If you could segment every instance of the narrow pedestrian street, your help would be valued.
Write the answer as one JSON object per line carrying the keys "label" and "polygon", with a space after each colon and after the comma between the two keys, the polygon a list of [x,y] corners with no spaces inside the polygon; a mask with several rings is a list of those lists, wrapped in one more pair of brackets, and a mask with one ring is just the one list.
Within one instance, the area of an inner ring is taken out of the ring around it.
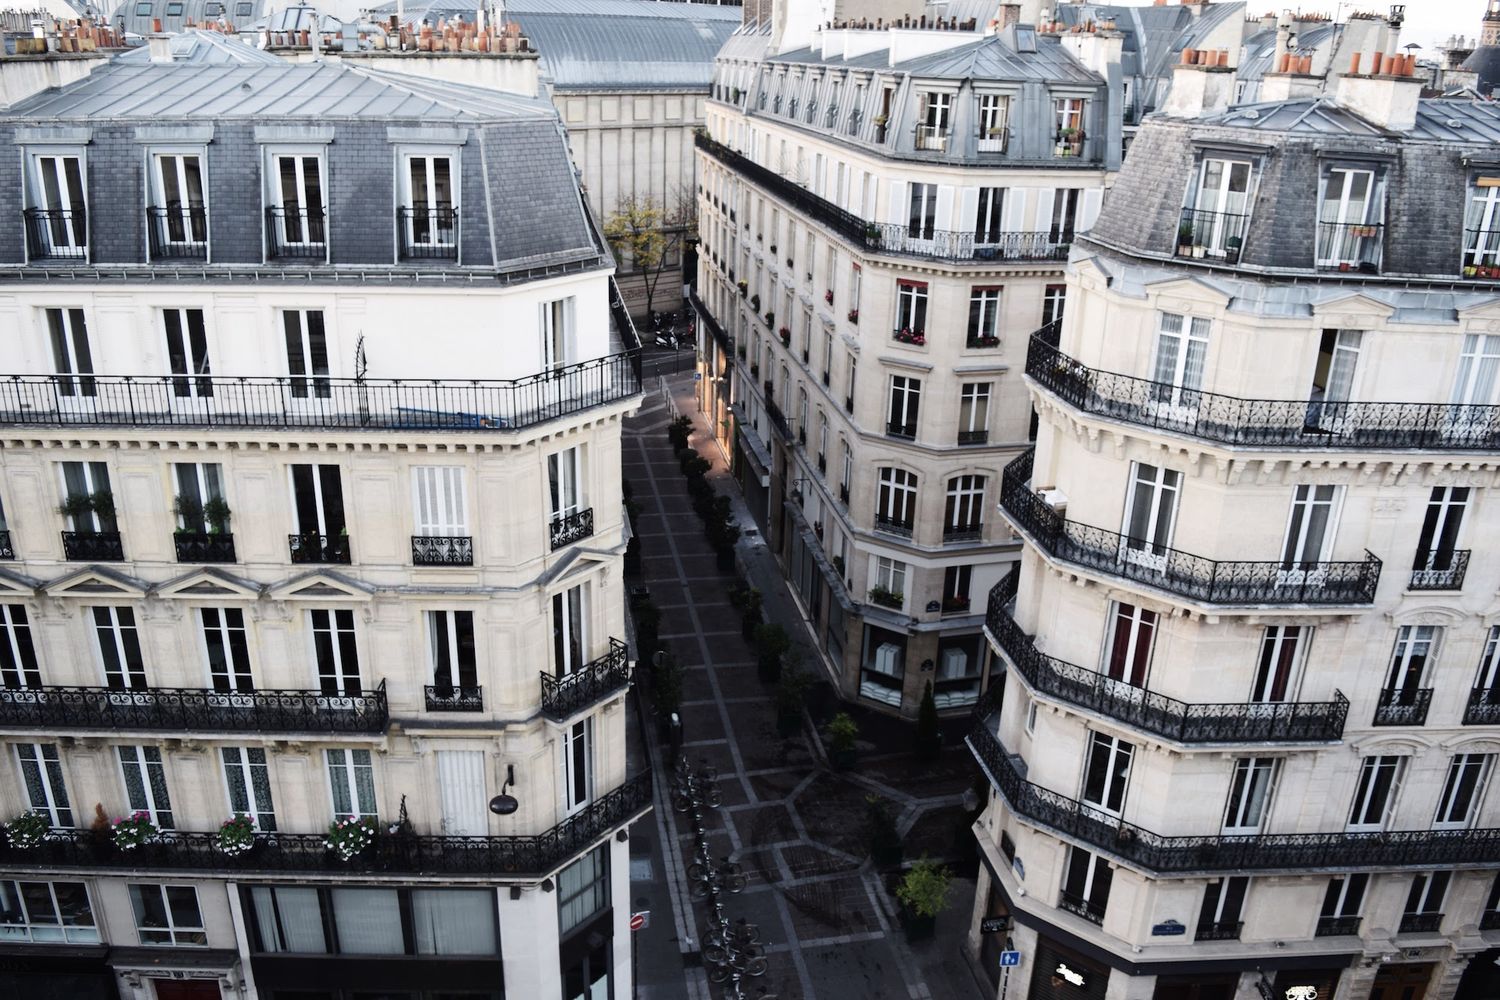
{"label": "narrow pedestrian street", "polygon": [[[759,986],[784,999],[985,997],[961,951],[973,900],[973,852],[963,800],[975,773],[968,752],[951,733],[937,762],[919,762],[912,751],[912,727],[834,700],[820,669],[800,612],[782,583],[773,558],[740,502],[738,490],[693,401],[690,373],[666,380],[673,402],[655,390],[626,428],[623,473],[637,506],[641,577],[627,583],[646,590],[661,613],[660,642],[685,667],[682,685],[683,753],[692,763],[717,768],[723,805],[707,811],[704,824],[713,854],[740,864],[749,880],[744,892],[726,897],[727,914],[758,924],[769,961],[769,972],[744,992],[752,997]],[[723,988],[709,984],[697,950],[706,923],[703,905],[690,902],[685,870],[695,845],[690,820],[670,807],[671,757],[653,725],[646,727],[658,776],[656,812],[635,830],[632,855],[663,867],[651,898],[669,881],[670,913],[655,912],[639,938],[638,997],[718,998]],[[674,406],[695,420],[691,445],[714,465],[709,477],[719,495],[730,496],[743,529],[737,558],[744,576],[763,592],[766,621],[780,624],[793,635],[794,653],[820,681],[807,698],[802,727],[788,739],[778,733],[774,687],[757,678],[755,651],[742,636],[740,614],[729,599],[738,575],[718,570],[666,433]],[[867,823],[872,801],[883,801],[896,821],[907,863],[925,856],[945,861],[956,876],[934,937],[911,945],[904,936],[891,890],[900,869],[882,870],[871,862]],[[861,725],[857,764],[850,770],[832,770],[817,733],[835,711],[848,710]]]}

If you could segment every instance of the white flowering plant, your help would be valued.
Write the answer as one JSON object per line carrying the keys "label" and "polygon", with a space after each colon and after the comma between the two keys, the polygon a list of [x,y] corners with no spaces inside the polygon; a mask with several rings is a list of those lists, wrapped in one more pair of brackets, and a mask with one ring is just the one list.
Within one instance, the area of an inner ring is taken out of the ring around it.
{"label": "white flowering plant", "polygon": [[352,816],[332,822],[325,840],[325,846],[339,855],[341,860],[347,861],[361,853],[372,844],[377,834],[378,824],[376,818]]}

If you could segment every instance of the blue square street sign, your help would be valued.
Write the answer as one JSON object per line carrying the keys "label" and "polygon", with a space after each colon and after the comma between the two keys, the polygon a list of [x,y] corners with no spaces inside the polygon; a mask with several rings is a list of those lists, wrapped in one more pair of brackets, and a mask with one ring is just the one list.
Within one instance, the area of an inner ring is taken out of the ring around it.
{"label": "blue square street sign", "polygon": [[1009,950],[1000,952],[1000,967],[1014,967],[1019,966],[1021,955],[1020,951]]}

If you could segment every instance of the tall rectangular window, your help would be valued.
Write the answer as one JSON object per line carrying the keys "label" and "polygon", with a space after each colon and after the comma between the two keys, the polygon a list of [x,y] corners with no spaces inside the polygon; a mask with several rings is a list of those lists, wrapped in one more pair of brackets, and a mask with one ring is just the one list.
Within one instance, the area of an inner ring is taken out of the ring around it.
{"label": "tall rectangular window", "polygon": [[295,464],[290,467],[293,513],[298,534],[305,537],[337,540],[346,530],[340,468],[332,464]]}
{"label": "tall rectangular window", "polygon": [[336,748],[325,751],[334,817],[340,819],[356,816],[375,817],[378,813],[376,801],[371,751],[364,749],[350,749]]}
{"label": "tall rectangular window", "polygon": [[878,469],[876,527],[892,528],[910,533],[914,526],[915,505],[917,494],[917,475],[891,466]]}
{"label": "tall rectangular window", "polygon": [[57,745],[52,743],[20,743],[15,748],[23,782],[26,788],[29,810],[44,814],[53,828],[68,828],[74,825],[73,815],[69,802]]}
{"label": "tall rectangular window", "polygon": [[203,309],[164,308],[162,313],[167,359],[173,379],[172,383],[174,396],[184,398],[213,396],[213,386]]}
{"label": "tall rectangular window", "polygon": [[331,398],[329,349],[322,310],[282,310],[283,329],[286,351],[290,393],[295,398]]}
{"label": "tall rectangular window", "polygon": [[478,687],[474,617],[472,611],[426,611],[433,684],[440,694],[451,693],[456,688],[462,691],[472,691]]}
{"label": "tall rectangular window", "polygon": [[965,474],[951,478],[948,482],[945,506],[944,541],[978,540],[983,534],[983,517],[986,476]]}
{"label": "tall rectangular window", "polygon": [[174,827],[173,817],[160,749],[154,746],[131,746],[117,746],[129,808],[134,813],[145,813],[160,829],[169,830]]}
{"label": "tall rectangular window", "polygon": [[1333,545],[1342,490],[1339,486],[1302,484],[1295,487],[1289,515],[1283,554],[1283,571],[1310,571],[1318,569],[1317,564],[1327,562]]}
{"label": "tall rectangular window", "polygon": [[1320,267],[1356,267],[1363,263],[1378,266],[1380,241],[1379,226],[1383,212],[1383,195],[1375,172],[1370,169],[1343,167],[1327,167],[1322,178],[1322,189],[1319,201],[1316,264]]}
{"label": "tall rectangular window", "polygon": [[1243,242],[1248,218],[1250,189],[1253,166],[1251,162],[1205,156],[1200,168],[1196,186],[1180,228],[1179,247],[1190,248],[1195,256],[1208,256],[1236,261]]}
{"label": "tall rectangular window", "polygon": [[999,324],[1002,288],[998,286],[976,286],[971,291],[966,346],[970,348],[987,348],[1000,346],[1000,328]]}
{"label": "tall rectangular window", "polygon": [[316,155],[283,154],[273,156],[271,178],[272,219],[274,228],[274,242],[281,246],[321,250],[326,241],[325,206],[320,158]]}
{"label": "tall rectangular window", "polygon": [[147,687],[144,664],[138,637],[134,610],[128,607],[100,606],[91,609],[98,653],[107,688],[118,690],[131,689],[140,690]]}
{"label": "tall rectangular window", "polygon": [[62,498],[69,530],[82,533],[112,532],[117,530],[112,490],[107,464],[103,462],[63,462],[58,465],[62,481]]}
{"label": "tall rectangular window", "polygon": [[1428,625],[1406,625],[1398,628],[1384,690],[1389,694],[1397,696],[1400,704],[1412,704],[1423,686],[1429,664],[1432,658],[1441,635],[1441,627]]}
{"label": "tall rectangular window", "polygon": [[405,169],[402,174],[404,207],[403,211],[406,245],[413,250],[451,247],[456,244],[456,200],[451,158],[444,155],[409,154],[404,157]]}
{"label": "tall rectangular window", "polygon": [[916,136],[916,148],[920,150],[935,150],[940,151],[946,149],[950,128],[950,121],[952,94],[936,92],[924,92],[919,95],[919,120]]}
{"label": "tall rectangular window", "polygon": [[[570,297],[541,303],[539,325],[540,370],[546,372],[559,371],[574,362],[576,350],[575,321],[575,297]],[[748,274],[748,262],[745,268]]]}
{"label": "tall rectangular window", "polygon": [[1132,466],[1131,486],[1125,520],[1123,556],[1131,561],[1160,568],[1165,566],[1175,521],[1175,514],[1182,483],[1182,474],[1178,471],[1138,462]]}
{"label": "tall rectangular window", "polygon": [[992,383],[988,382],[961,383],[958,432],[957,444],[982,444],[988,441],[988,413],[990,405]]}
{"label": "tall rectangular window", "polygon": [[128,887],[141,945],[207,946],[207,937],[195,887],[188,885],[132,884]]}
{"label": "tall rectangular window", "polygon": [[549,498],[551,507],[551,516],[555,520],[576,514],[584,508],[581,464],[582,456],[580,447],[572,447],[548,455]]}
{"label": "tall rectangular window", "polygon": [[28,246],[32,256],[86,259],[88,243],[87,204],[82,156],[48,154],[32,155],[29,160],[28,195]]}
{"label": "tall rectangular window", "polygon": [[464,469],[460,466],[413,466],[412,472],[414,523],[414,533],[421,537],[457,538],[469,536],[464,483]]}
{"label": "tall rectangular window", "polygon": [[1224,834],[1233,835],[1259,834],[1269,815],[1280,763],[1276,758],[1252,757],[1235,759],[1223,826]]}
{"label": "tall rectangular window", "polygon": [[1067,868],[1062,884],[1061,903],[1063,908],[1095,923],[1101,923],[1105,914],[1112,880],[1112,871],[1107,861],[1101,856],[1093,854],[1077,846],[1071,846],[1069,850]]}
{"label": "tall rectangular window", "polygon": [[154,153],[152,160],[151,187],[152,205],[149,212],[153,229],[152,253],[168,256],[202,256],[188,251],[207,243],[207,217],[205,209],[205,188],[201,158],[197,153]]}
{"label": "tall rectangular window", "polygon": [[227,746],[220,749],[230,811],[232,815],[243,815],[250,819],[256,829],[262,832],[273,832],[277,830],[266,750],[261,747],[237,747]]}
{"label": "tall rectangular window", "polygon": [[897,305],[895,329],[898,335],[904,334],[913,337],[925,336],[925,326],[928,304],[928,287],[925,282],[897,281]]}
{"label": "tall rectangular window", "polygon": [[587,649],[586,628],[586,603],[584,586],[580,584],[552,595],[553,656],[554,672],[557,677],[563,677],[583,668]]}
{"label": "tall rectangular window", "polygon": [[[1451,872],[1438,871],[1414,875],[1403,912],[1403,925],[1413,925],[1419,923],[1408,919],[1415,916],[1441,917],[1447,890],[1451,880]],[[1437,930],[1436,921],[1427,921],[1425,927],[1403,926],[1401,930]]]}
{"label": "tall rectangular window", "polygon": [[199,613],[212,685],[216,692],[253,692],[255,688],[251,671],[244,612],[241,608],[230,607],[226,608],[200,608]]}
{"label": "tall rectangular window", "polygon": [[1338,933],[1353,933],[1357,931],[1360,912],[1368,883],[1369,876],[1365,873],[1352,873],[1345,876],[1329,879],[1320,913],[1318,931],[1320,935]]}
{"label": "tall rectangular window", "polygon": [[1121,815],[1135,747],[1132,743],[1100,732],[1091,732],[1084,772],[1082,800],[1115,818]]}
{"label": "tall rectangular window", "polygon": [[1310,640],[1313,626],[1266,626],[1263,632],[1250,701],[1258,703],[1277,703],[1290,700],[1295,689],[1296,676],[1305,657],[1305,652]]}
{"label": "tall rectangular window", "polygon": [[1478,753],[1463,753],[1452,756],[1443,786],[1433,824],[1434,829],[1462,829],[1471,825],[1479,809],[1493,764],[1493,755]]}
{"label": "tall rectangular window", "polygon": [[877,556],[875,562],[875,586],[883,589],[892,595],[904,596],[907,583],[907,564],[902,561],[882,556]]}
{"label": "tall rectangular window", "polygon": [[603,844],[560,871],[558,875],[558,907],[560,936],[564,938],[610,904],[609,869],[608,860],[609,844]]}
{"label": "tall rectangular window", "polygon": [[1158,619],[1156,612],[1133,605],[1115,602],[1110,619],[1109,634],[1105,649],[1105,672],[1111,679],[1123,682],[1133,687],[1144,688],[1148,677]]}
{"label": "tall rectangular window", "polygon": [[1500,369],[1500,335],[1465,334],[1449,401],[1457,408],[1450,418],[1454,423],[1468,424],[1488,419],[1488,410],[1475,410],[1470,408],[1487,406],[1495,403],[1500,379],[1496,377]]}
{"label": "tall rectangular window", "polygon": [[352,697],[361,695],[363,690],[354,628],[353,611],[345,609],[315,609],[308,612],[320,690],[323,695]]}
{"label": "tall rectangular window", "polygon": [[95,396],[97,392],[94,369],[85,314],[83,309],[48,308],[44,310],[49,334],[55,372],[59,377],[54,382],[59,396]]}
{"label": "tall rectangular window", "polygon": [[1008,125],[1010,97],[994,94],[982,94],[979,98],[979,119],[978,152],[1005,152],[1009,129]]}
{"label": "tall rectangular window", "polygon": [[1413,567],[1413,571],[1445,571],[1452,568],[1459,533],[1470,496],[1470,487],[1440,486],[1432,488],[1418,541]]}
{"label": "tall rectangular window", "polygon": [[1066,299],[1066,285],[1052,284],[1044,287],[1042,319],[1042,325],[1046,327],[1056,322],[1060,322],[1063,317],[1064,307]]}
{"label": "tall rectangular window", "polygon": [[41,677],[28,619],[24,605],[18,604],[0,604],[0,688],[15,690],[42,686]]}
{"label": "tall rectangular window", "polygon": [[1054,134],[1054,156],[1080,156],[1083,150],[1085,113],[1086,100],[1080,98],[1061,98],[1053,100]]}
{"label": "tall rectangular window", "polygon": [[910,183],[910,190],[907,235],[910,239],[927,241],[934,240],[938,189],[937,184],[918,183]]}
{"label": "tall rectangular window", "polygon": [[1470,185],[1465,220],[1465,235],[1463,264],[1465,276],[1474,277],[1474,268],[1500,266],[1500,176],[1476,176]]}
{"label": "tall rectangular window", "polygon": [[216,463],[172,463],[176,491],[174,502],[178,531],[195,534],[226,531],[228,525],[228,509],[224,494],[224,478],[221,464]]}
{"label": "tall rectangular window", "polygon": [[1378,832],[1384,828],[1394,810],[1404,772],[1405,758],[1396,754],[1363,757],[1347,827],[1350,832]]}
{"label": "tall rectangular window", "polygon": [[887,431],[889,435],[910,439],[916,437],[921,391],[921,380],[914,377],[895,375],[891,378]]}
{"label": "tall rectangular window", "polygon": [[1249,879],[1243,876],[1233,876],[1213,880],[1208,883],[1201,906],[1195,936],[1197,940],[1236,940],[1240,936],[1241,916]]}
{"label": "tall rectangular window", "polygon": [[1500,705],[1500,626],[1492,626],[1488,632],[1479,662],[1471,698],[1477,704]]}
{"label": "tall rectangular window", "polygon": [[565,812],[571,814],[585,807],[591,799],[593,768],[592,748],[593,740],[593,719],[585,718],[570,726],[565,734],[561,745],[562,755],[562,780],[564,795],[563,805]]}
{"label": "tall rectangular window", "polygon": [[1155,402],[1183,408],[1194,414],[1200,405],[1199,391],[1202,387],[1210,327],[1209,319],[1162,312],[1159,317],[1153,372],[1152,398]]}
{"label": "tall rectangular window", "polygon": [[1005,188],[988,187],[979,187],[974,230],[974,237],[976,245],[994,245],[1002,242],[1004,230]]}
{"label": "tall rectangular window", "polygon": [[1050,242],[1055,245],[1067,245],[1074,239],[1082,191],[1078,188],[1059,188],[1054,191],[1050,226],[1048,231]]}

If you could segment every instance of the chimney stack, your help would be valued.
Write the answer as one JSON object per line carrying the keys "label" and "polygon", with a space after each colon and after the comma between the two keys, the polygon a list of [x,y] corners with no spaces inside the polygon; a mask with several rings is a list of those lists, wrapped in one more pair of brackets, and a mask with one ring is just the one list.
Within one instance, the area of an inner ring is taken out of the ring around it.
{"label": "chimney stack", "polygon": [[163,33],[152,33],[148,38],[149,55],[151,63],[169,64],[173,61],[171,51],[171,36]]}

